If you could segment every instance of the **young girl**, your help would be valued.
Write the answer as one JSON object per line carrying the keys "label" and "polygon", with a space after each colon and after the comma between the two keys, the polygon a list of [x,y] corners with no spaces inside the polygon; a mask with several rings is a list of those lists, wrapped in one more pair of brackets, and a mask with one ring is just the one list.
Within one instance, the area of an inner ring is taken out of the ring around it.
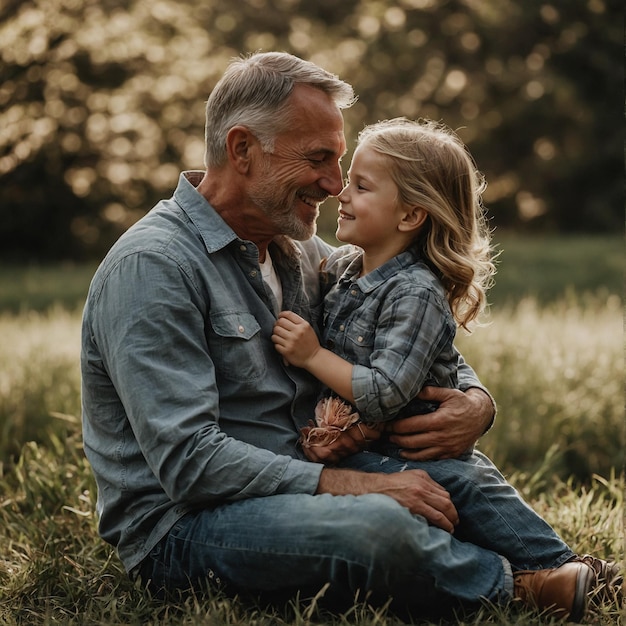
{"label": "young girl", "polygon": [[[322,346],[310,325],[292,312],[282,311],[271,336],[277,350],[292,365],[303,367],[353,407],[339,406],[336,400],[320,403],[316,411],[317,427],[305,431],[304,447],[310,460],[324,460],[317,446],[328,448],[345,431],[433,409],[415,398],[424,385],[455,388],[460,357],[453,344],[457,325],[468,330],[485,306],[487,290],[495,270],[487,225],[481,203],[483,180],[465,146],[451,130],[433,121],[414,122],[396,118],[366,127],[360,134],[345,188],[341,191],[337,238],[354,245],[339,248],[328,260],[324,270],[331,286],[326,296]],[[577,557],[549,525],[533,511],[483,454],[471,450],[460,458],[418,462],[406,462],[390,445],[377,450],[346,456],[343,448],[341,466],[364,471],[393,473],[409,468],[424,470],[450,493],[461,519],[454,536],[494,550],[508,559],[517,575],[526,570],[557,567],[571,560],[583,561],[592,568],[598,584],[608,589],[621,585],[618,566],[588,555]]]}
{"label": "young girl", "polygon": [[[322,346],[310,325],[292,312],[281,312],[272,338],[278,351],[289,363],[306,369],[334,392],[354,406],[358,413],[349,418],[370,424],[430,411],[435,408],[415,398],[424,385],[456,388],[459,355],[453,344],[457,325],[467,330],[486,305],[486,292],[494,272],[489,233],[481,203],[483,181],[463,143],[447,128],[432,121],[414,122],[396,118],[367,127],[360,134],[345,188],[341,191],[337,238],[354,245],[341,247],[326,262],[325,273],[333,285],[326,296]],[[331,441],[315,429],[319,444]]]}

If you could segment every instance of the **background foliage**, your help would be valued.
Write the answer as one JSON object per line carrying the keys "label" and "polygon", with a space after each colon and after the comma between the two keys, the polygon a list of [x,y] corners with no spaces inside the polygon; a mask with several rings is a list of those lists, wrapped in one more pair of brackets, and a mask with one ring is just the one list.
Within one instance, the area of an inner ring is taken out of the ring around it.
{"label": "background foliage", "polygon": [[[571,232],[607,232],[622,228],[622,4],[616,0],[342,0],[237,0],[5,0],[0,7],[0,260],[99,259],[115,238],[163,196],[170,194],[180,169],[202,167],[203,103],[231,57],[259,49],[282,49],[312,60],[353,83],[360,100],[346,115],[349,146],[364,123],[398,115],[434,117],[458,129],[490,183],[485,200],[499,229]],[[335,212],[326,210],[321,229],[334,231]]]}

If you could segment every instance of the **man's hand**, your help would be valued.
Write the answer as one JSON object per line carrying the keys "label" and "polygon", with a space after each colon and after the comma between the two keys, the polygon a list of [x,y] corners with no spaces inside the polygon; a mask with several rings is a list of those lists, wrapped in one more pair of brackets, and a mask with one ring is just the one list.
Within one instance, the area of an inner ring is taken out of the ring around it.
{"label": "man's hand", "polygon": [[321,473],[317,493],[329,493],[335,495],[362,495],[368,493],[377,493],[388,495],[411,512],[422,516],[431,524],[452,533],[459,520],[458,514],[448,492],[421,470],[412,470],[391,474],[367,473],[349,470],[325,468]]}
{"label": "man's hand", "polygon": [[328,465],[336,464],[341,460],[356,453],[360,452],[368,447],[370,443],[376,440],[381,436],[381,432],[374,428],[369,427],[363,423],[358,423],[343,431],[333,443],[325,446],[303,446],[304,455],[311,461],[321,463]]}
{"label": "man's hand", "polygon": [[390,440],[402,448],[401,456],[409,460],[420,461],[458,457],[472,447],[487,429],[494,415],[494,406],[488,395],[478,388],[470,388],[465,393],[458,390],[426,386],[418,396],[422,399],[441,403],[439,408],[434,412],[391,422],[388,426],[391,435]]}

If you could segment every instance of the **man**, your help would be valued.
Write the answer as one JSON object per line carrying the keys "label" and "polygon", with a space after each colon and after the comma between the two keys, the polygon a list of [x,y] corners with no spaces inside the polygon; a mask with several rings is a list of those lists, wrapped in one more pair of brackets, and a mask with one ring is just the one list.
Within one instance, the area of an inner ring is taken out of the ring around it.
{"label": "man", "polygon": [[[459,517],[447,491],[420,469],[387,474],[332,468],[306,461],[296,444],[299,430],[311,417],[317,386],[307,372],[285,366],[269,339],[278,310],[288,309],[315,323],[320,307],[317,267],[330,248],[314,235],[319,203],[342,190],[340,160],[346,149],[341,110],[353,103],[353,88],[318,67],[286,54],[268,52],[232,63],[207,102],[206,173],[184,173],[172,198],[161,202],[114,245],[94,277],[84,312],[82,357],[84,446],[98,484],[99,533],[115,547],[128,572],[169,591],[214,580],[234,591],[315,593],[328,582],[331,597],[352,602],[357,592],[369,593],[373,603],[393,596],[398,605],[416,609],[437,597],[474,603],[484,598],[498,603],[516,597],[579,620],[595,577],[586,563],[570,561],[558,568],[512,574],[510,562],[499,554],[452,537]],[[444,406],[429,419],[447,426],[428,434],[399,435],[399,444],[431,450],[426,453],[452,457],[471,447],[493,418],[493,405],[468,365],[462,368],[464,394],[440,391]]]}

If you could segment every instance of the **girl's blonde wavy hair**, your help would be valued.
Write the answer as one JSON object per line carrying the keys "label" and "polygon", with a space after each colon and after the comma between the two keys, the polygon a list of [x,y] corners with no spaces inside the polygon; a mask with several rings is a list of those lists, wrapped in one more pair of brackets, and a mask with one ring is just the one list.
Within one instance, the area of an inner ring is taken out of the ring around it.
{"label": "girl's blonde wavy hair", "polygon": [[459,326],[470,332],[470,324],[476,320],[487,304],[486,294],[493,282],[495,268],[491,237],[482,202],[482,193],[486,186],[484,179],[464,144],[452,130],[443,124],[429,120],[410,121],[404,118],[394,118],[365,127],[359,134],[358,145],[366,144],[387,159],[389,166],[389,172],[398,189],[399,201],[411,206],[418,206],[424,209],[428,217],[415,242],[423,258],[431,267],[443,283],[452,312]]}

